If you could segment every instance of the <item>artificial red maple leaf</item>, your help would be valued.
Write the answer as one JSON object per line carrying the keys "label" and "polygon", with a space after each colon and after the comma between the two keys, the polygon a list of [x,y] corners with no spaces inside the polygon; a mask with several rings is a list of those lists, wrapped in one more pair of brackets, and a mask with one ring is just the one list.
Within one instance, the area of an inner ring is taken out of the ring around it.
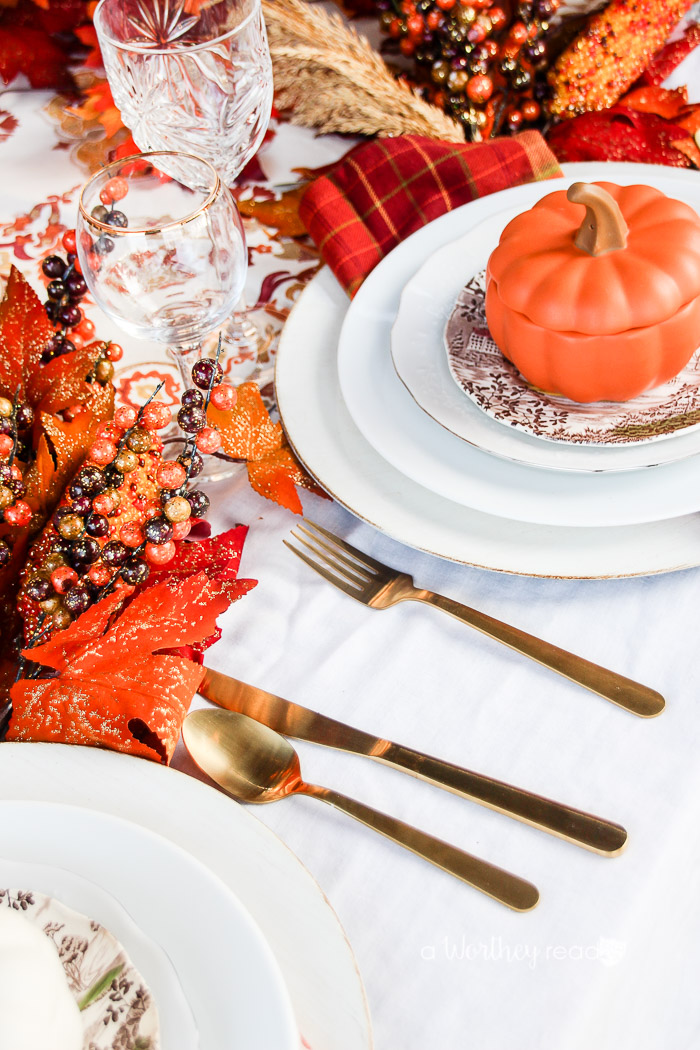
{"label": "artificial red maple leaf", "polygon": [[246,461],[250,481],[253,488],[261,494],[298,514],[304,512],[294,486],[301,485],[321,495],[325,495],[308,476],[291,452],[280,423],[274,424],[270,418],[256,383],[248,382],[238,387],[236,404],[232,410],[224,412],[209,406],[208,417],[211,424],[220,430],[223,451],[230,457]]}
{"label": "artificial red maple leaf", "polygon": [[68,57],[65,51],[44,30],[25,26],[14,26],[0,25],[0,77],[7,85],[20,73],[26,75],[32,87],[37,89],[48,88],[66,89],[72,85],[72,79],[67,69]]}
{"label": "artificial red maple leaf", "polygon": [[688,137],[685,129],[652,113],[642,113],[617,104],[610,109],[585,114],[562,122],[551,129],[547,135],[547,142],[560,162],[608,160],[613,161],[655,163],[678,167],[692,167],[692,162],[677,148],[676,143]]}
{"label": "artificial red maple leaf", "polygon": [[41,355],[49,338],[54,334],[54,330],[38,297],[17,268],[12,265],[3,300],[0,304],[0,394],[13,399],[18,388],[20,397],[24,396],[28,382],[40,364]]}
{"label": "artificial red maple leaf", "polygon": [[7,740],[38,740],[102,746],[168,763],[172,756],[186,711],[203,674],[201,667],[177,656],[162,654],[157,651],[200,641],[213,633],[218,615],[230,604],[220,585],[201,572],[179,583],[163,582],[140,593],[119,613],[122,598],[118,592],[106,597],[81,616],[66,630],[55,633],[46,643],[23,651],[27,659],[58,671],[58,677],[34,680],[21,679],[11,690],[13,709]]}
{"label": "artificial red maple leaf", "polygon": [[654,55],[646,69],[637,82],[637,87],[646,84],[661,85],[673,71],[700,43],[700,24],[695,23],[687,27],[683,36],[672,42],[667,44]]}
{"label": "artificial red maple leaf", "polygon": [[675,120],[687,106],[687,88],[683,87],[672,90],[663,88],[659,86],[644,86],[631,91],[620,100],[620,104],[634,110],[641,112],[653,113],[668,120]]}

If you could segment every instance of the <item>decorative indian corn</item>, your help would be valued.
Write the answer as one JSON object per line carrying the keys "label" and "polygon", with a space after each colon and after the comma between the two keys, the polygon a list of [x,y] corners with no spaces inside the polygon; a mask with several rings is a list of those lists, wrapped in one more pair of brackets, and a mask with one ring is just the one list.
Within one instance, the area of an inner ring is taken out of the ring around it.
{"label": "decorative indian corn", "polygon": [[551,113],[562,116],[573,116],[588,111],[605,109],[613,105],[642,73],[654,54],[665,42],[673,29],[692,4],[694,0],[613,0],[604,9],[590,18],[586,26],[557,60],[548,77],[553,93],[549,108]]}

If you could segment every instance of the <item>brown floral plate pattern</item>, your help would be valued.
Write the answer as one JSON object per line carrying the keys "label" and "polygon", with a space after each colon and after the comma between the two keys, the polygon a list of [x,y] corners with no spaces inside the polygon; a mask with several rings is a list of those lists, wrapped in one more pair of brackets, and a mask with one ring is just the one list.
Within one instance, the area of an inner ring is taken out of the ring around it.
{"label": "brown floral plate pattern", "polygon": [[445,327],[445,342],[450,372],[461,390],[483,411],[496,421],[538,438],[580,445],[620,445],[657,441],[700,426],[700,349],[683,371],[672,380],[628,402],[599,402],[592,404],[580,404],[544,392],[532,387],[503,355],[491,337],[485,317],[485,270],[470,279],[460,293]]}
{"label": "brown floral plate pattern", "polygon": [[115,937],[101,925],[58,901],[41,893],[24,889],[0,888],[0,906],[20,911],[53,941],[64,969],[69,987],[81,1011],[85,1030],[84,1050],[160,1050],[159,1025],[156,1005],[144,981]]}

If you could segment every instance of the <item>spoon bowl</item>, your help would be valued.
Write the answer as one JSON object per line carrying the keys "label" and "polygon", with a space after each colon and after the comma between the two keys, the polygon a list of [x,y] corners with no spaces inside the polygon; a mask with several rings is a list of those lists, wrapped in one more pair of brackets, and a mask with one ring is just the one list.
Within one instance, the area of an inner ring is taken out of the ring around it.
{"label": "spoon bowl", "polygon": [[273,730],[243,714],[221,710],[198,710],[188,715],[183,724],[183,739],[188,750],[197,765],[227,792],[240,800],[253,803],[271,802],[295,794],[306,794],[334,806],[429,862],[517,911],[528,911],[535,907],[539,899],[538,889],[529,882],[392,817],[329,789],[307,783],[302,778],[298,756],[288,741]]}

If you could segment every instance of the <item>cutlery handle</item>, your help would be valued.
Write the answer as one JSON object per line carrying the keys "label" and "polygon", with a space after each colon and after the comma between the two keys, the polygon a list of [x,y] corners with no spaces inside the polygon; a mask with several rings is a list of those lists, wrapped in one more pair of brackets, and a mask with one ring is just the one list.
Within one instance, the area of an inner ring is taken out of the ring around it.
{"label": "cutlery handle", "polygon": [[618,824],[494,779],[396,744],[390,744],[387,750],[376,757],[379,761],[402,769],[422,779],[479,802],[496,811],[516,818],[532,826],[552,833],[562,838],[606,856],[613,856],[621,852],[627,842],[627,831]]}
{"label": "cutlery handle", "polygon": [[326,802],[431,863],[502,903],[517,911],[528,911],[535,907],[539,899],[539,892],[534,885],[512,874],[430,835],[348,797],[329,789],[303,783],[295,790]]}
{"label": "cutlery handle", "polygon": [[442,595],[423,590],[411,595],[412,599],[428,603],[441,609],[450,615],[608,700],[641,717],[650,717],[660,714],[666,703],[661,693],[593,663],[523,631]]}

